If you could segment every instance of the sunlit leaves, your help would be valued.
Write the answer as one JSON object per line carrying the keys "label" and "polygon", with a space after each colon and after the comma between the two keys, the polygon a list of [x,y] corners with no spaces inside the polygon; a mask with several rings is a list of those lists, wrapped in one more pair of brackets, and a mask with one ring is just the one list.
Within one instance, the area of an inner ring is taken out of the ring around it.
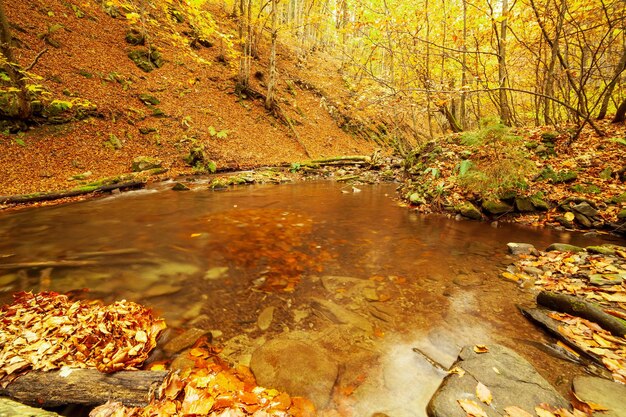
{"label": "sunlit leaves", "polygon": [[206,415],[243,417],[248,416],[286,417],[311,415],[313,407],[309,401],[302,398],[292,397],[285,393],[257,386],[254,378],[248,368],[241,367],[234,369],[229,367],[215,356],[216,350],[210,347],[201,345],[193,348],[189,353],[189,357],[195,361],[195,366],[180,373],[172,373],[165,380],[157,393],[157,398],[144,408],[125,407],[120,404],[109,404],[96,408],[89,416],[94,417],[114,416],[119,417],[137,417],[183,415]]}
{"label": "sunlit leaves", "polygon": [[0,376],[4,385],[19,373],[29,370],[51,370],[63,367],[96,368],[103,372],[111,372],[136,367],[142,364],[156,345],[156,339],[165,327],[164,321],[153,317],[150,311],[135,303],[122,301],[109,305],[104,305],[98,302],[78,301],[71,301],[67,296],[49,292],[35,294],[23,292],[16,294],[14,303],[3,307],[0,313],[0,321],[4,324],[0,330]]}

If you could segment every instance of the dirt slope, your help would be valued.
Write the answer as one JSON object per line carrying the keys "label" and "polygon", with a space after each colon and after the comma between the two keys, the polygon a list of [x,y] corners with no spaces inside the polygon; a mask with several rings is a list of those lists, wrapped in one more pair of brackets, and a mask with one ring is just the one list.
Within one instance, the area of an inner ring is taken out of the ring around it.
{"label": "dirt slope", "polygon": [[[90,181],[130,171],[131,160],[138,155],[153,156],[162,159],[172,175],[190,171],[181,160],[193,144],[205,144],[209,155],[221,167],[239,168],[307,159],[304,147],[312,157],[371,153],[376,144],[351,137],[339,128],[319,96],[293,82],[311,72],[321,73],[311,63],[308,69],[286,48],[279,51],[279,102],[287,116],[292,119],[297,136],[285,125],[267,113],[260,100],[241,100],[233,93],[239,60],[230,53],[225,43],[216,38],[213,46],[195,49],[175,41],[190,28],[187,22],[178,23],[163,10],[149,9],[149,16],[156,23],[146,25],[150,42],[162,55],[166,63],[160,68],[148,73],[141,70],[128,58],[128,52],[138,48],[124,41],[131,24],[122,16],[114,18],[107,14],[99,3],[75,0],[14,1],[6,10],[15,40],[15,57],[23,67],[30,65],[42,50],[47,49],[30,72],[43,78],[35,82],[51,93],[46,100],[87,101],[96,106],[99,116],[66,124],[33,126],[27,133],[15,135],[0,134],[0,195],[16,194],[73,188],[78,184],[69,177],[89,171]],[[252,63],[252,87],[263,93],[267,72],[267,47],[261,44],[259,58]],[[211,10],[222,31],[235,37],[235,22],[219,10]],[[149,94],[161,102],[154,107],[166,114],[160,117],[138,98],[138,94]],[[121,143],[121,149],[114,149],[115,138]]]}

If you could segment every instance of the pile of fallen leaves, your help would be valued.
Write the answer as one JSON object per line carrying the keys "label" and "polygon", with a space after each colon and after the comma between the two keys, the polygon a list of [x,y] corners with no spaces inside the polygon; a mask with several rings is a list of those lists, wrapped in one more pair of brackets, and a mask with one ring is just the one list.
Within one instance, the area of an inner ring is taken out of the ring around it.
{"label": "pile of fallen leaves", "polygon": [[614,380],[626,384],[626,338],[614,336],[594,322],[564,313],[553,312],[548,315],[563,324],[559,328],[559,332],[568,340],[584,351],[589,352],[600,358],[605,367],[611,372]]}
{"label": "pile of fallen leaves", "polygon": [[607,306],[606,312],[622,319],[626,318],[626,250],[622,247],[610,245],[602,247],[612,250],[615,254],[602,254],[586,252],[573,253],[557,251],[541,252],[537,255],[521,255],[517,261],[502,274],[504,278],[515,281],[532,281],[537,289],[583,297],[587,300]]}
{"label": "pile of fallen leaves", "polygon": [[257,386],[254,377],[248,368],[244,367],[231,368],[215,355],[219,352],[215,348],[201,344],[193,348],[188,354],[194,361],[194,366],[179,373],[171,373],[165,380],[157,393],[157,398],[145,407],[126,407],[119,403],[108,403],[96,408],[90,413],[90,417],[138,417],[188,415],[200,415],[228,417],[242,417],[247,416],[264,417],[313,416],[315,411],[311,402],[301,397],[291,397],[286,393]]}
{"label": "pile of fallen leaves", "polygon": [[[626,319],[626,249],[620,246],[604,245],[600,248],[588,247],[587,251],[575,252],[561,251],[539,252],[534,255],[520,255],[515,264],[502,274],[507,280],[533,282],[536,289],[575,296],[601,305],[603,311],[621,319]],[[547,315],[560,323],[558,331],[563,338],[580,350],[588,353],[611,372],[613,379],[618,382],[626,383],[626,338],[613,335],[594,322],[564,313],[551,312]],[[601,250],[606,253],[593,253],[594,250]]]}
{"label": "pile of fallen leaves", "polygon": [[133,302],[121,301],[106,306],[97,301],[71,301],[68,296],[52,292],[37,293],[21,292],[14,295],[13,304],[3,306],[0,312],[0,382],[5,386],[21,373],[31,370],[46,371],[65,367],[76,368],[95,368],[102,372],[112,372],[136,367],[142,364],[156,345],[160,332],[166,328],[164,320],[154,318],[149,310]]}

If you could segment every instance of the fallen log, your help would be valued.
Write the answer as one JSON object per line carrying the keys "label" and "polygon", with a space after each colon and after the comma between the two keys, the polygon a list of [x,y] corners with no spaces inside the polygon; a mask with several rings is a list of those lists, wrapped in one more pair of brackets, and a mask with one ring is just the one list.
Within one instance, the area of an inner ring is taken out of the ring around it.
{"label": "fallen log", "polygon": [[[582,356],[583,360],[591,361],[603,367],[602,357],[587,350],[586,350],[584,346],[577,343],[576,340],[570,339],[564,336],[559,330],[562,323],[550,317],[549,316],[550,310],[539,308],[526,308],[521,306],[517,306],[523,315],[541,326],[553,336],[561,340]],[[607,378],[611,379],[610,374]]]}
{"label": "fallen log", "polygon": [[541,305],[549,309],[577,316],[594,322],[615,336],[624,337],[626,334],[626,321],[620,319],[603,311],[601,307],[577,297],[564,294],[542,291],[537,297],[537,304]]}
{"label": "fallen log", "polygon": [[69,404],[96,405],[103,404],[109,401],[118,401],[128,406],[144,406],[149,403],[155,392],[167,375],[169,371],[121,371],[110,374],[105,374],[93,369],[72,369],[69,375],[64,376],[64,371],[56,371],[46,372],[32,371],[14,380],[5,388],[0,388],[0,395],[8,396],[23,403],[43,407],[52,407]]}
{"label": "fallen log", "polygon": [[123,190],[141,188],[145,186],[145,181],[132,181],[128,182],[124,182],[104,185],[96,187],[89,187],[82,189],[45,193],[39,193],[23,195],[5,196],[0,196],[0,204],[20,204],[41,202],[46,201],[50,201],[93,193],[102,192],[108,192],[116,189]]}

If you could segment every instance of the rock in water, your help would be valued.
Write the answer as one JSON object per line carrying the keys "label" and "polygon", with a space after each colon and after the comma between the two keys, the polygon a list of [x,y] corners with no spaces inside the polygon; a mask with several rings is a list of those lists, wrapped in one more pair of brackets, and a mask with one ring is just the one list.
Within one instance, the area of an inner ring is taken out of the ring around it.
{"label": "rock in water", "polygon": [[538,251],[536,249],[532,244],[524,243],[519,243],[511,242],[506,244],[509,250],[512,255],[523,255],[521,254],[528,255],[526,254],[538,255]]}
{"label": "rock in water", "polygon": [[588,376],[576,376],[573,381],[573,389],[576,394],[582,401],[595,403],[607,408],[608,410],[600,412],[603,417],[626,417],[626,386],[606,379]]}
{"label": "rock in water", "polygon": [[[461,407],[457,400],[462,399],[470,400],[477,404],[489,417],[498,417],[506,415],[505,408],[511,406],[518,406],[534,416],[535,406],[541,403],[545,403],[558,407],[568,407],[569,403],[544,379],[537,372],[528,362],[515,352],[501,345],[489,345],[487,353],[476,353],[471,345],[463,348],[454,366],[466,371],[463,377],[457,373],[448,374],[428,404],[427,413],[429,417],[466,417],[467,413]],[[490,392],[493,398],[490,405],[481,402],[476,395],[478,382],[484,384]]]}
{"label": "rock in water", "polygon": [[585,251],[585,249],[577,246],[568,244],[560,243],[553,243],[544,251],[548,252],[552,251],[569,252],[580,252]]}
{"label": "rock in water", "polygon": [[323,348],[310,343],[284,338],[271,340],[253,352],[250,367],[257,381],[260,386],[270,387],[285,391],[293,396],[302,396],[311,400],[318,409],[322,408],[329,402],[332,390],[338,375],[338,366],[330,357]]}

